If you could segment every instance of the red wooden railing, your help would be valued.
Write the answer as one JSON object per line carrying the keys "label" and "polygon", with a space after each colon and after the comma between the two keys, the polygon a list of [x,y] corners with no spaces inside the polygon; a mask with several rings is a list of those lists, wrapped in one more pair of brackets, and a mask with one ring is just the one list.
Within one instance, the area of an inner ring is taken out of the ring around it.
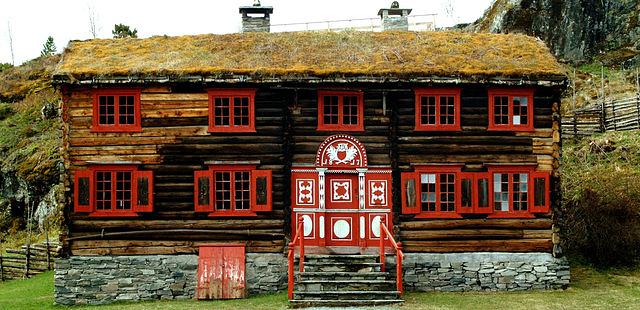
{"label": "red wooden railing", "polygon": [[299,272],[303,272],[304,266],[304,222],[302,216],[299,221],[295,235],[291,242],[289,243],[288,262],[288,296],[289,300],[293,300],[294,282],[294,266],[295,244],[298,239],[299,243]]}
{"label": "red wooden railing", "polygon": [[402,246],[401,242],[396,242],[383,221],[380,221],[380,230],[381,234],[380,239],[380,255],[381,271],[384,272],[386,263],[385,262],[385,236],[386,236],[396,252],[396,277],[397,291],[401,294],[403,294],[402,264],[404,255],[402,251]]}

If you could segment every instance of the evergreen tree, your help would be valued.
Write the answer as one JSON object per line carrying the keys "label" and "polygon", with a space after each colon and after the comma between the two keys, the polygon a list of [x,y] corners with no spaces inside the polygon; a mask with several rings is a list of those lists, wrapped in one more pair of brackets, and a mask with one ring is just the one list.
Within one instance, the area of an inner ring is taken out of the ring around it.
{"label": "evergreen tree", "polygon": [[115,26],[114,24],[114,29],[112,32],[114,38],[125,38],[129,37],[133,38],[137,38],[137,29],[134,28],[132,31],[129,26],[122,24],[116,24]]}
{"label": "evergreen tree", "polygon": [[56,48],[53,37],[51,36],[49,36],[46,41],[43,45],[43,48],[41,52],[41,56],[50,56],[56,53]]}
{"label": "evergreen tree", "polygon": [[0,72],[4,71],[5,70],[13,67],[13,65],[9,63],[0,63]]}

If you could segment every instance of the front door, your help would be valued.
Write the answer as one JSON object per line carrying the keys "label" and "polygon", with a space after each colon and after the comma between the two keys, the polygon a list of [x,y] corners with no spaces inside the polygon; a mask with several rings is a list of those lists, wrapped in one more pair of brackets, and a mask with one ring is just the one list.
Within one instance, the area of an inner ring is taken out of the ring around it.
{"label": "front door", "polygon": [[325,229],[327,237],[325,243],[328,246],[359,246],[359,226],[358,217],[359,207],[358,174],[352,174],[342,173],[340,174],[328,174],[325,178],[325,190],[326,194],[325,199]]}

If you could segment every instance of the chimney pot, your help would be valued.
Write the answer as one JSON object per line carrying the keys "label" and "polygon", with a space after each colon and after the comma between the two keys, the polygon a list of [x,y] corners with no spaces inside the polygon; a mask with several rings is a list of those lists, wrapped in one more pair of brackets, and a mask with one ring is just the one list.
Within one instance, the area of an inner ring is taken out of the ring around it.
{"label": "chimney pot", "polygon": [[382,28],[383,31],[392,30],[401,30],[408,31],[408,15],[411,13],[412,9],[401,9],[399,5],[398,1],[393,1],[390,8],[383,8],[379,10],[378,14],[381,18]]}
{"label": "chimney pot", "polygon": [[269,6],[261,6],[261,5],[259,0],[255,0],[252,6],[243,6],[239,7],[239,13],[242,14],[242,32],[270,32],[270,16],[273,12],[273,7]]}

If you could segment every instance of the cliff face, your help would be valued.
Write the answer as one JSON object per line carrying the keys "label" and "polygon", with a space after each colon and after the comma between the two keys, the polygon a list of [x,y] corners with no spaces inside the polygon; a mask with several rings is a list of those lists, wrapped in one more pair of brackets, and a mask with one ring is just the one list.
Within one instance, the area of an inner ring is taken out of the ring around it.
{"label": "cliff face", "polygon": [[614,52],[613,56],[618,62],[634,58],[635,62],[640,62],[640,1],[636,0],[496,0],[486,12],[484,16],[470,27],[472,31],[481,32],[509,33],[518,32],[538,37],[545,41],[556,56],[563,60],[570,61],[587,61],[603,52]]}

